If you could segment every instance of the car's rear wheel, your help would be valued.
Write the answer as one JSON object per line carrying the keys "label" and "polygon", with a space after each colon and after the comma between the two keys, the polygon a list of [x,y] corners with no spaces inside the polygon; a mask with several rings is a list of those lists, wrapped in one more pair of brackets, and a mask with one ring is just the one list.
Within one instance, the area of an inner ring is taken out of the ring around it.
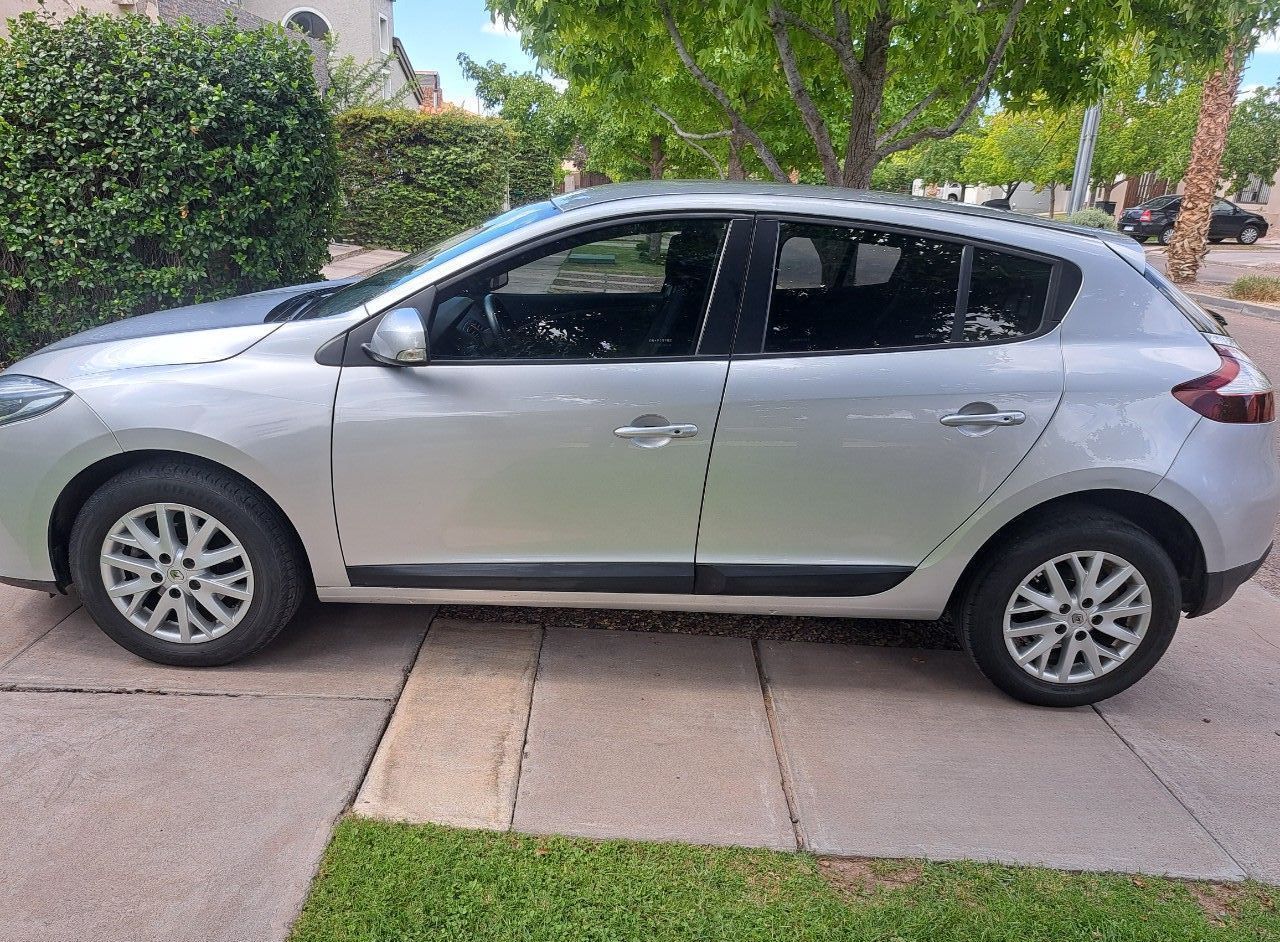
{"label": "car's rear wheel", "polygon": [[1172,241],[1174,236],[1175,230],[1174,226],[1170,225],[1161,230],[1159,234],[1158,239],[1161,245],[1169,245]]}
{"label": "car's rear wheel", "polygon": [[1240,232],[1237,238],[1239,243],[1249,245],[1256,243],[1262,235],[1258,227],[1251,224],[1243,227]]}
{"label": "car's rear wheel", "polygon": [[1209,243],[1218,244],[1224,241],[1224,237],[1211,237],[1208,239]]}
{"label": "car's rear wheel", "polygon": [[127,650],[155,662],[190,667],[216,666],[243,658],[261,649],[281,631],[297,610],[305,584],[295,538],[278,510],[254,487],[226,472],[191,464],[171,463],[142,466],[119,474],[94,493],[77,516],[68,547],[72,574],[86,608],[104,632]]}
{"label": "car's rear wheel", "polygon": [[990,555],[972,583],[961,613],[959,632],[963,646],[990,681],[1015,698],[1038,705],[1065,707],[1092,703],[1116,695],[1142,678],[1164,654],[1177,628],[1181,604],[1178,575],[1166,552],[1152,536],[1119,516],[1082,507],[1067,517],[1022,531]]}

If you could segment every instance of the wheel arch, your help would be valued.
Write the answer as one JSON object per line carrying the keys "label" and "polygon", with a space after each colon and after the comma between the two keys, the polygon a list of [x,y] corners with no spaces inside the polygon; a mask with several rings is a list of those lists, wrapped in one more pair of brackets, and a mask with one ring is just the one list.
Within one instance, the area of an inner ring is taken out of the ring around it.
{"label": "wheel arch", "polygon": [[1206,570],[1204,550],[1198,533],[1184,515],[1170,504],[1146,493],[1121,489],[1105,488],[1075,492],[1048,499],[1017,514],[989,536],[965,567],[951,594],[947,609],[953,616],[981,567],[1014,534],[1077,508],[1105,510],[1120,516],[1151,535],[1168,554],[1177,571],[1182,592],[1182,609],[1192,611],[1198,607],[1205,590]]}
{"label": "wheel arch", "polygon": [[58,589],[64,590],[72,584],[68,554],[71,530],[77,516],[87,500],[107,481],[125,471],[153,463],[180,462],[199,466],[231,475],[255,490],[280,513],[302,559],[304,570],[311,579],[313,571],[306,547],[293,522],[277,500],[257,483],[235,469],[215,460],[189,453],[159,449],[142,449],[110,455],[84,468],[65,485],[54,504],[48,526],[49,557]]}

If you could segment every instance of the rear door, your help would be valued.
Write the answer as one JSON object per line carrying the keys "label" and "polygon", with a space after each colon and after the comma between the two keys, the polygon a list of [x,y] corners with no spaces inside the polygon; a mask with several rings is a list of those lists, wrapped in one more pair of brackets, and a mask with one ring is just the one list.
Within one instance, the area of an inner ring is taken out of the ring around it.
{"label": "rear door", "polygon": [[784,219],[758,223],[751,273],[709,470],[697,551],[698,592],[738,595],[856,596],[882,591],[902,579],[981,504],[1022,460],[1050,419],[1063,391],[1063,372],[1055,317],[1079,283],[1075,269],[1066,263],[1001,248],[965,244],[932,234]]}
{"label": "rear door", "polygon": [[1212,207],[1209,231],[1208,235],[1212,238],[1233,238],[1238,235],[1245,217],[1234,204],[1222,199],[1215,199]]}

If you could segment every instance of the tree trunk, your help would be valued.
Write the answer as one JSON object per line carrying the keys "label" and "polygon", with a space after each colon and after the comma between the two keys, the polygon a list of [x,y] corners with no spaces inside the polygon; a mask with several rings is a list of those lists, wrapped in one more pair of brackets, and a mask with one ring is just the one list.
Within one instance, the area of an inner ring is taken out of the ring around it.
{"label": "tree trunk", "polygon": [[648,163],[650,179],[657,180],[662,178],[665,171],[665,155],[662,136],[655,134],[650,136],[650,153]]}
{"label": "tree trunk", "polygon": [[1185,176],[1182,203],[1175,225],[1175,234],[1168,251],[1168,275],[1177,283],[1188,284],[1195,281],[1200,263],[1207,251],[1207,238],[1212,208],[1220,179],[1222,153],[1225,148],[1235,98],[1240,82],[1245,57],[1238,45],[1227,48],[1222,66],[1211,73],[1204,83],[1197,125],[1192,145],[1190,162]]}
{"label": "tree trunk", "polygon": [[729,155],[726,174],[726,179],[733,181],[742,181],[746,179],[746,172],[742,157],[742,150],[745,143],[741,136],[735,132],[728,137],[729,148]]}
{"label": "tree trunk", "polygon": [[1056,184],[1050,182],[1049,187],[1049,217],[1051,221],[1055,216],[1055,192]]}

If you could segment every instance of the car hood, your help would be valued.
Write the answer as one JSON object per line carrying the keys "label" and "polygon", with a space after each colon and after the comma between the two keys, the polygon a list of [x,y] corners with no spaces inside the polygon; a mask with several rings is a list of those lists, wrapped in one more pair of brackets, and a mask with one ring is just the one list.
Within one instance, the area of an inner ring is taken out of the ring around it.
{"label": "car hood", "polygon": [[140,367],[196,364],[228,359],[242,353],[278,328],[283,321],[267,321],[270,313],[290,298],[314,291],[320,287],[337,288],[355,279],[310,283],[145,314],[92,328],[50,345],[11,367],[11,372],[37,375],[61,384],[79,377]]}

